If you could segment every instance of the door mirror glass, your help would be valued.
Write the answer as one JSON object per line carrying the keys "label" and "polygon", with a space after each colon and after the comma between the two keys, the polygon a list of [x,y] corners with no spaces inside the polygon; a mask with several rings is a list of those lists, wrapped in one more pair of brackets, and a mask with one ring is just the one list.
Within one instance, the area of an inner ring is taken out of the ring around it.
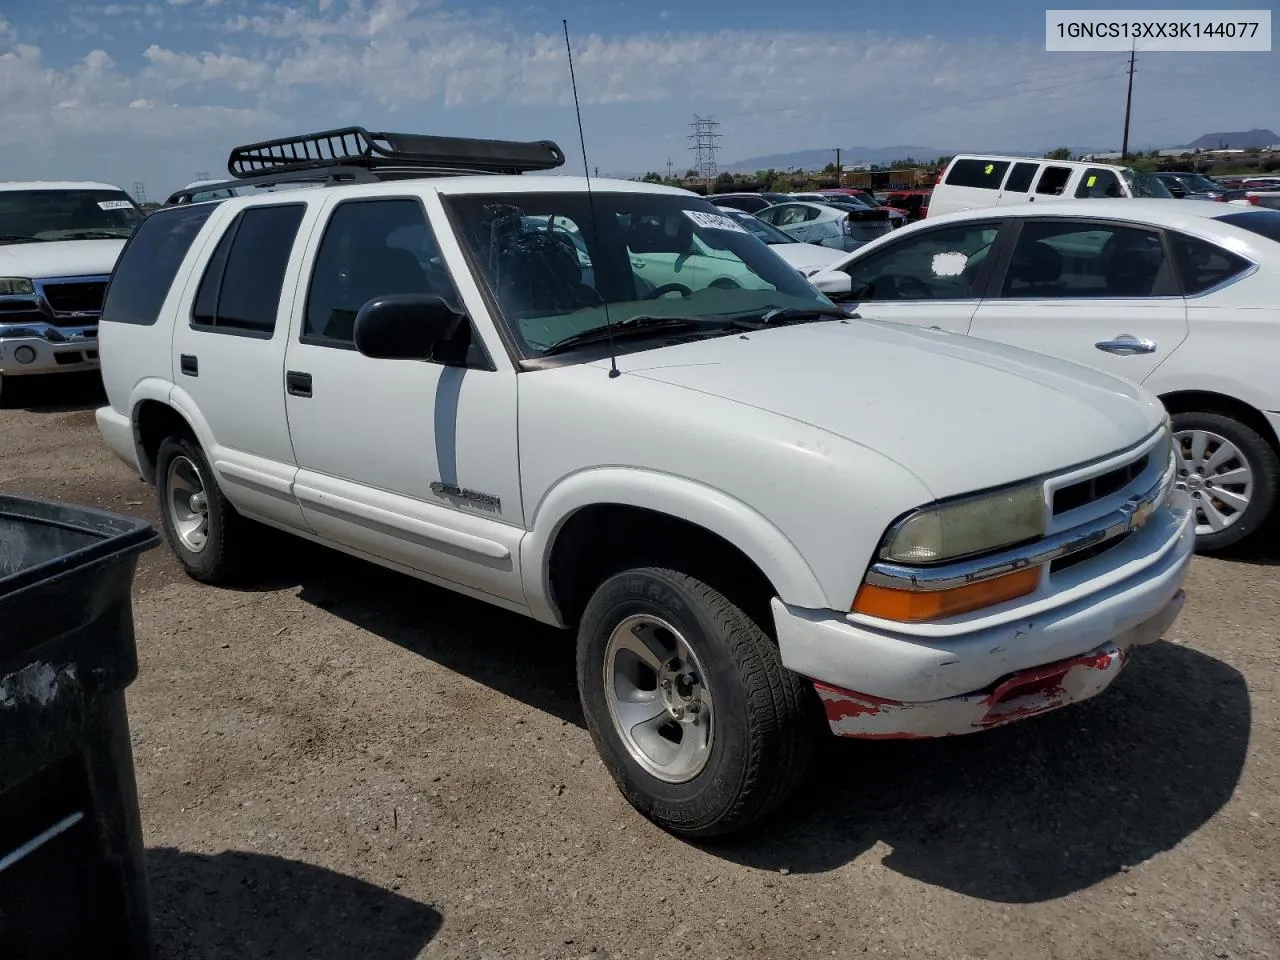
{"label": "door mirror glass", "polygon": [[454,340],[461,327],[468,326],[467,318],[453,310],[441,297],[421,294],[395,294],[375,297],[364,304],[357,313],[354,323],[354,345],[361,354],[376,359],[436,360],[440,347]]}

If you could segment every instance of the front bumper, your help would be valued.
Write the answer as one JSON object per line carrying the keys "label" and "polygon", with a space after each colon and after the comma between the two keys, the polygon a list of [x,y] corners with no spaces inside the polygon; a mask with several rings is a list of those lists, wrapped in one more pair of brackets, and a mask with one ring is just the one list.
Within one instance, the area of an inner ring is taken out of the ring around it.
{"label": "front bumper", "polygon": [[0,324],[0,376],[12,376],[93,370],[99,368],[97,326],[73,328],[48,326],[34,328],[29,324],[14,325]]}
{"label": "front bumper", "polygon": [[993,624],[941,634],[906,625],[889,628],[861,623],[837,611],[802,610],[773,600],[773,612],[784,666],[814,681],[834,733],[844,736],[881,737],[932,737],[974,732],[1077,702],[1100,693],[1115,677],[1132,647],[1157,641],[1177,616],[1182,604],[1182,587],[1194,548],[1194,520],[1187,495],[1178,490],[1141,531],[1086,564],[1096,569],[1099,587],[1055,606],[1026,604],[1026,615],[1006,615]]}

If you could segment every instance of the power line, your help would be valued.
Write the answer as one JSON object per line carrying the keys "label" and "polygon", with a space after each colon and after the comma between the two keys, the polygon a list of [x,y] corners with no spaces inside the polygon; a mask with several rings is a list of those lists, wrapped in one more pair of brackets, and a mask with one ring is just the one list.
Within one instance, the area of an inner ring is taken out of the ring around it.
{"label": "power line", "polygon": [[695,168],[701,177],[708,182],[712,181],[717,173],[715,154],[720,147],[716,141],[722,136],[716,130],[720,123],[709,117],[704,118],[695,114],[694,121],[689,125],[693,132],[687,137],[695,154]]}

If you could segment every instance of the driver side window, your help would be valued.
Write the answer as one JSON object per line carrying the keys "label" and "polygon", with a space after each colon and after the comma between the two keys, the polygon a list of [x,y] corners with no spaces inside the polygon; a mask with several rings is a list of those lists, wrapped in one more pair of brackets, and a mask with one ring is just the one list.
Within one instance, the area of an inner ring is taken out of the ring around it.
{"label": "driver side window", "polygon": [[899,241],[864,258],[855,260],[845,268],[851,279],[852,298],[867,301],[954,300],[974,297],[977,276],[986,262],[999,229],[998,223],[987,222],[932,230]]}

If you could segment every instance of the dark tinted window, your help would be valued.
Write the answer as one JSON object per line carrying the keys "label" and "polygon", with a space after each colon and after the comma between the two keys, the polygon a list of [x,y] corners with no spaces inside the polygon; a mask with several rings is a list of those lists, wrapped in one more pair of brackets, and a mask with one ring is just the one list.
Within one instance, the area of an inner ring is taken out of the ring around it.
{"label": "dark tinted window", "polygon": [[153,213],[136,228],[119,257],[107,290],[101,321],[147,325],[154,324],[176,274],[195,237],[214,209],[210,206],[177,208]]}
{"label": "dark tinted window", "polygon": [[1101,168],[1089,168],[1085,172],[1075,192],[1075,198],[1120,198],[1125,196],[1120,180],[1114,171]]}
{"label": "dark tinted window", "polygon": [[961,159],[954,162],[945,179],[945,183],[951,185],[998,190],[1010,164],[1006,161],[997,161],[978,159]]}
{"label": "dark tinted window", "polygon": [[853,261],[844,268],[852,280],[851,288],[857,299],[868,301],[936,300],[964,299],[977,295],[974,286],[998,232],[998,223],[982,222],[929,230],[907,237]]}
{"label": "dark tinted window", "polygon": [[1064,191],[1072,172],[1072,168],[1053,166],[1044,168],[1037,184],[1035,192],[1040,195],[1061,195]]}
{"label": "dark tinted window", "polygon": [[1039,167],[1038,163],[1016,163],[1003,189],[1013,192],[1024,193],[1029,189]]}
{"label": "dark tinted window", "polygon": [[1247,230],[1269,239],[1280,242],[1280,210],[1263,209],[1225,215],[1215,218],[1221,221]]}
{"label": "dark tinted window", "polygon": [[286,267],[305,208],[301,203],[288,205],[251,207],[241,212],[221,239],[207,266],[198,291],[192,318],[193,325],[267,335],[274,332]]}
{"label": "dark tinted window", "polygon": [[1155,231],[1084,221],[1033,221],[1024,223],[1007,270],[1001,296],[1013,298],[1071,298],[1140,297],[1171,294],[1170,276],[1159,235]]}
{"label": "dark tinted window", "polygon": [[1169,237],[1184,291],[1187,295],[1195,295],[1217,285],[1246,270],[1250,265],[1250,261],[1212,243],[1171,231]]}
{"label": "dark tinted window", "polygon": [[336,346],[350,346],[353,341],[354,319],[360,308],[372,298],[386,294],[435,294],[461,310],[459,297],[444,264],[435,237],[418,202],[409,198],[368,201],[348,201],[337,206],[328,221],[313,270],[302,334],[310,342]]}

